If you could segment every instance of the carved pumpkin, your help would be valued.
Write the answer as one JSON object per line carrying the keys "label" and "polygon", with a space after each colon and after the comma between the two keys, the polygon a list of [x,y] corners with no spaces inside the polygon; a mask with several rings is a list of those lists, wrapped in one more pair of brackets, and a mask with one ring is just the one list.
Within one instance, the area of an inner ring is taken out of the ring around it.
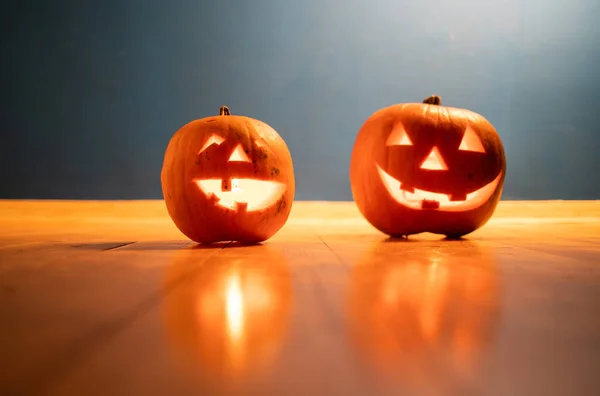
{"label": "carved pumpkin", "polygon": [[[166,334],[178,358],[191,364],[194,370],[213,376],[232,378],[259,371],[264,367],[272,363],[283,343],[289,323],[292,298],[292,286],[288,267],[283,256],[277,251],[265,246],[254,246],[250,248],[225,249],[225,253],[214,257],[207,249],[187,248],[177,253],[165,274],[164,289],[168,291],[164,306]],[[230,250],[235,250],[231,256],[226,253]]]}
{"label": "carved pumpkin", "polygon": [[493,255],[469,243],[467,250],[453,245],[448,253],[442,249],[432,249],[430,255],[423,255],[423,250],[405,252],[401,255],[385,252],[386,248],[395,249],[394,243],[386,242],[361,258],[350,274],[350,285],[348,303],[349,330],[352,341],[357,345],[360,357],[380,374],[413,384],[436,384],[444,388],[444,393],[453,393],[442,385],[444,381],[454,381],[475,374],[486,346],[492,341],[500,312],[501,283],[496,270]]}
{"label": "carved pumpkin", "polygon": [[367,119],[359,132],[351,155],[350,178],[353,197],[360,212],[374,227],[391,236],[402,236],[427,232],[457,237],[470,233],[485,224],[492,215],[501,196],[506,170],[505,155],[501,140],[495,129],[483,116],[468,110],[442,106],[439,96],[433,96],[420,103],[398,104],[379,110]]}
{"label": "carved pumpkin", "polygon": [[192,240],[201,243],[210,243],[222,241],[237,241],[251,243],[261,242],[271,237],[285,224],[290,212],[295,191],[294,173],[291,155],[284,141],[276,131],[264,122],[248,117],[231,115],[228,107],[222,106],[219,116],[209,117],[190,122],[175,133],[168,145],[161,174],[162,189],[169,215],[182,233]]}

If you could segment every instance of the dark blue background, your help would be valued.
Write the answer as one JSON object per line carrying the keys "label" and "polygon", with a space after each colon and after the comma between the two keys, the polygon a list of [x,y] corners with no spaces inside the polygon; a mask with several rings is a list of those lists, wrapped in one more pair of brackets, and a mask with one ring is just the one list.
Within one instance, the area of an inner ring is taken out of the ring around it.
{"label": "dark blue background", "polygon": [[220,105],[228,104],[233,113],[248,115],[269,123],[285,138],[294,158],[297,182],[297,200],[352,200],[348,178],[349,159],[355,135],[366,118],[377,109],[397,102],[420,101],[431,93],[441,94],[444,104],[468,108],[484,115],[495,125],[503,140],[509,164],[503,199],[600,199],[600,29],[600,2],[596,0],[469,0],[441,1],[419,0],[340,0],[164,1],[160,0],[49,1],[7,0],[0,7],[1,50],[0,99],[0,198],[60,198],[115,199],[161,198],[160,173],[164,151],[172,134],[188,121],[217,113]]}

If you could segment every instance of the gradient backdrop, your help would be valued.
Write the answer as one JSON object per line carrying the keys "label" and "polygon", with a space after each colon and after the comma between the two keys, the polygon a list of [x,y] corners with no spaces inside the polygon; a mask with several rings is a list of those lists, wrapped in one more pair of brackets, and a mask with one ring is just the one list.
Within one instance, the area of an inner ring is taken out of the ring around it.
{"label": "gradient backdrop", "polygon": [[600,0],[363,0],[302,0],[174,1],[152,0],[54,1],[6,0],[0,7],[1,51],[0,96],[0,198],[161,199],[160,172],[164,151],[172,133],[190,120],[216,114],[220,105],[228,104],[233,112],[261,119],[277,129],[289,145],[294,158],[297,182],[296,200],[352,200],[347,174],[354,136],[366,118],[377,109],[398,102],[419,101],[436,92],[447,105],[468,108],[484,115],[495,125],[504,142],[509,164],[503,199],[600,199]]}

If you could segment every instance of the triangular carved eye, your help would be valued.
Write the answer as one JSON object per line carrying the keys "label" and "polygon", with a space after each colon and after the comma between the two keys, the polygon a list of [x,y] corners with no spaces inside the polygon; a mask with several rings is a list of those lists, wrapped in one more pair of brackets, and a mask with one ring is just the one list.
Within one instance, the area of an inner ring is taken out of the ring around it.
{"label": "triangular carved eye", "polygon": [[408,146],[413,145],[404,128],[402,123],[398,122],[394,127],[388,138],[386,142],[386,146],[403,145]]}
{"label": "triangular carved eye", "polygon": [[466,129],[459,147],[459,150],[466,151],[485,153],[485,150],[479,138],[476,133],[472,130],[469,125]]}
{"label": "triangular carved eye", "polygon": [[247,162],[251,162],[250,158],[248,156],[245,152],[241,144],[237,144],[239,145],[235,148],[228,161]]}
{"label": "triangular carved eye", "polygon": [[199,151],[199,154],[206,150],[209,147],[214,144],[221,145],[225,139],[218,135],[214,134],[209,137],[205,143]]}

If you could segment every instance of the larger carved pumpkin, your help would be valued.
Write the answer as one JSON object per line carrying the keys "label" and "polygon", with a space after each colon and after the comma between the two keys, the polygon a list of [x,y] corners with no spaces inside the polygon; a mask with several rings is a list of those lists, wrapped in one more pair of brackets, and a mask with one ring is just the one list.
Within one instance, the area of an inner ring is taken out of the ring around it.
{"label": "larger carved pumpkin", "polygon": [[251,243],[261,242],[271,237],[285,224],[290,213],[295,191],[294,173],[291,155],[284,141],[276,131],[264,122],[249,117],[232,115],[227,107],[223,105],[219,116],[209,117],[190,122],[175,133],[168,145],[161,174],[162,189],[169,215],[181,232],[195,242],[210,243],[222,241],[237,241]]}
{"label": "larger carved pumpkin", "polygon": [[501,196],[506,170],[505,156],[501,139],[491,123],[482,116],[469,110],[442,106],[439,96],[433,96],[420,103],[397,104],[380,110],[368,118],[358,133],[351,157],[350,178],[352,193],[359,210],[372,225],[388,235],[399,236],[429,232],[457,237],[470,233],[485,224],[492,215]]}

